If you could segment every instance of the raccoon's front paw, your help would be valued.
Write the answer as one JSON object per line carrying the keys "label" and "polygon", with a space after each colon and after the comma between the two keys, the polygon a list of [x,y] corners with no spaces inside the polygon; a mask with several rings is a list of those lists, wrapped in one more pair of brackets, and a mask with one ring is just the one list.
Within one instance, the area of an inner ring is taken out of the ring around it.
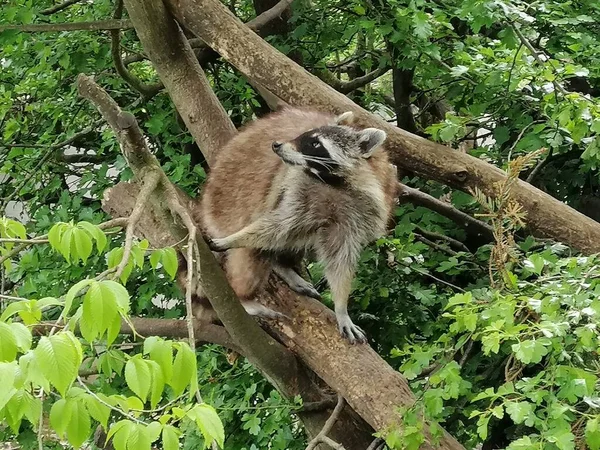
{"label": "raccoon's front paw", "polygon": [[229,248],[226,243],[225,239],[220,238],[214,239],[208,238],[210,237],[205,237],[205,239],[210,250],[217,252],[221,252],[226,250]]}
{"label": "raccoon's front paw", "polygon": [[343,317],[337,317],[338,325],[341,336],[346,339],[352,344],[358,343],[363,344],[367,342],[367,338],[365,332],[358,326],[353,323],[349,316]]}

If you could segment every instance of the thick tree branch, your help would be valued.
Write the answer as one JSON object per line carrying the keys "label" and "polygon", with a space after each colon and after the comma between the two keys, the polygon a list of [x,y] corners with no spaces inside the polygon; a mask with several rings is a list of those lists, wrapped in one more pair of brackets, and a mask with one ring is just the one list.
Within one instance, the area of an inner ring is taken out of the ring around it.
{"label": "thick tree branch", "polygon": [[413,89],[413,83],[414,69],[401,69],[395,67],[392,72],[393,80],[393,91],[397,126],[411,133],[417,133],[417,128],[412,112],[410,99]]}
{"label": "thick tree branch", "polygon": [[0,25],[0,32],[8,30],[15,30],[25,32],[46,32],[69,31],[92,31],[115,30],[129,29],[133,27],[129,20],[100,20],[96,21],[63,23],[43,24],[32,24],[14,25],[10,24]]}
{"label": "thick tree branch", "polygon": [[42,15],[51,15],[55,13],[63,10],[74,4],[81,2],[83,0],[67,0],[63,2],[48,8],[40,11],[39,13]]}

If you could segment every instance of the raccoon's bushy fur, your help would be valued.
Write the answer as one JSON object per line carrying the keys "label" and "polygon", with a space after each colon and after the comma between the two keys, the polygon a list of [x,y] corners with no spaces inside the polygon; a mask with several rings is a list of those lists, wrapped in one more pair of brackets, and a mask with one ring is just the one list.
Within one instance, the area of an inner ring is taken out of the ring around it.
{"label": "raccoon's bushy fur", "polygon": [[364,332],[350,321],[347,311],[347,304],[356,265],[361,251],[368,243],[384,234],[395,201],[397,184],[395,167],[390,164],[386,152],[380,148],[385,138],[384,131],[373,129],[354,129],[345,125],[351,121],[351,112],[337,116],[307,109],[287,108],[248,124],[221,150],[204,186],[201,198],[196,208],[198,222],[216,251],[226,250],[224,265],[228,280],[248,311],[253,314],[276,316],[273,312],[249,300],[273,270],[298,292],[318,298],[317,291],[291,268],[293,261],[285,261],[282,255],[302,255],[306,250],[312,253],[325,265],[325,275],[331,287],[340,333],[352,342],[365,342]]}

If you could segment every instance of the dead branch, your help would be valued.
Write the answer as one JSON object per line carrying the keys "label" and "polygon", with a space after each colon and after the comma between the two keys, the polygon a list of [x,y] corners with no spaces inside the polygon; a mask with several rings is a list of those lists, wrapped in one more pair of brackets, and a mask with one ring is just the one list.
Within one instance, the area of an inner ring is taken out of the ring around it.
{"label": "dead branch", "polygon": [[337,404],[333,411],[331,415],[324,425],[321,431],[311,440],[305,450],[311,450],[315,449],[317,445],[321,443],[325,443],[335,450],[345,450],[344,446],[334,441],[327,437],[327,435],[330,431],[334,424],[338,419],[341,412],[344,406],[344,397],[338,394]]}
{"label": "dead branch", "polygon": [[78,3],[83,0],[67,0],[63,2],[48,8],[40,11],[39,13],[42,15],[51,15],[55,13],[63,10],[74,4]]}
{"label": "dead branch", "polygon": [[426,230],[420,227],[416,227],[416,231],[421,235],[428,239],[433,240],[441,240],[446,242],[453,248],[459,251],[463,251],[469,253],[470,251],[465,244],[458,240],[440,233],[433,232],[428,230]]}
{"label": "dead branch", "polygon": [[151,169],[142,175],[142,181],[143,185],[135,206],[127,224],[123,256],[113,276],[114,279],[118,279],[122,274],[128,264],[133,244],[134,232],[138,221],[144,209],[149,201],[150,196],[155,190],[161,180],[160,172]]}
{"label": "dead branch", "polygon": [[[134,89],[146,97],[152,97],[162,90],[163,86],[161,82],[151,85],[147,85],[132,75],[124,64],[121,55],[120,41],[121,29],[115,29],[110,31],[111,37],[111,54],[115,68],[115,69],[119,76]],[[117,0],[113,17],[113,19],[118,20],[122,19],[123,5],[123,0]]]}
{"label": "dead branch", "polygon": [[[245,75],[250,77],[273,93],[291,104],[308,106],[337,113],[353,111],[356,118],[356,125],[380,128],[387,133],[387,147],[396,165],[426,178],[432,179],[467,192],[477,187],[486,195],[495,198],[497,184],[506,180],[506,172],[482,160],[462,152],[457,152],[404,131],[361,108],[346,97],[308,73],[304,69],[276,50],[246,27],[232,15],[230,11],[217,0],[165,0],[172,12],[185,27],[202,39]],[[594,253],[600,251],[600,224],[540,190],[522,181],[517,181],[511,192],[513,199],[527,211],[526,226],[535,234],[559,240],[585,253]]]}
{"label": "dead branch", "polygon": [[443,253],[445,253],[451,256],[455,257],[459,254],[457,252],[453,250],[440,245],[433,241],[420,234],[416,233],[414,235],[416,240],[420,241],[428,246],[433,248]]}
{"label": "dead branch", "polygon": [[8,24],[0,25],[0,32],[8,30],[15,30],[23,32],[49,32],[72,31],[93,31],[116,30],[130,29],[133,26],[129,20],[100,20],[98,21],[88,21],[64,23],[42,24],[22,24],[24,25]]}

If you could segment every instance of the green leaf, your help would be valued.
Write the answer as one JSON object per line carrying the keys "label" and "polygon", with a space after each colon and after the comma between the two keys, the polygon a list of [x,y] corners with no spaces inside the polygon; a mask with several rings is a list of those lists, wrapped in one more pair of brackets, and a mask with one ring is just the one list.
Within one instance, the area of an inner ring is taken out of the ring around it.
{"label": "green leaf", "polygon": [[520,361],[526,364],[534,363],[535,364],[539,363],[542,359],[549,351],[545,344],[545,341],[532,339],[533,340],[528,340],[512,345],[512,350],[515,354],[515,357]]}
{"label": "green leaf", "polygon": [[171,279],[174,279],[177,273],[178,265],[178,260],[176,251],[171,247],[163,249],[162,259],[162,263],[164,267],[166,272],[170,275]]}
{"label": "green leaf", "polygon": [[189,347],[183,343],[179,343],[179,349],[177,352],[173,365],[173,374],[169,384],[173,389],[175,397],[182,394],[186,387],[192,383],[192,376],[195,381],[197,376],[196,361],[195,356]]}
{"label": "green leaf", "polygon": [[205,440],[205,448],[209,448],[214,439],[220,447],[223,448],[224,440],[224,430],[223,425],[215,410],[212,406],[205,404],[199,404],[192,408],[186,415],[195,422],[203,436]]}
{"label": "green leaf", "polygon": [[76,259],[76,255],[72,255],[73,250],[76,250],[72,244],[74,227],[68,227],[64,232],[61,237],[60,245],[59,250],[67,262],[71,262],[71,255]]}
{"label": "green leaf", "polygon": [[500,344],[500,340],[501,338],[499,333],[487,333],[482,336],[481,340],[483,347],[483,351],[486,356],[490,354],[490,352],[496,354],[499,352]]}
{"label": "green leaf", "polygon": [[79,401],[73,401],[72,413],[66,429],[67,433],[67,438],[69,442],[73,447],[78,448],[91,436],[91,423],[89,414],[83,402]]}
{"label": "green leaf", "polygon": [[52,405],[49,416],[51,425],[60,438],[64,438],[67,429],[73,413],[73,408],[75,403],[70,400],[60,399]]}
{"label": "green leaf", "polygon": [[451,309],[453,307],[458,305],[467,304],[471,303],[473,299],[471,292],[467,292],[463,294],[457,294],[450,298],[445,308],[445,310]]}
{"label": "green leaf", "polygon": [[28,351],[31,347],[32,343],[32,335],[30,330],[25,326],[21,323],[16,322],[9,324],[12,330],[14,335],[17,347],[20,351],[24,353]]}
{"label": "green leaf", "polygon": [[130,389],[144,402],[145,402],[151,387],[152,381],[151,369],[146,361],[142,359],[141,355],[135,355],[125,364],[125,379]]}
{"label": "green leaf", "polygon": [[70,288],[65,297],[64,314],[69,314],[73,302],[75,298],[81,290],[95,281],[96,280],[90,279],[86,279],[81,281],[80,281]]}
{"label": "green leaf", "polygon": [[585,433],[586,442],[591,450],[600,450],[600,416],[597,416],[592,419],[589,419],[586,424]]}
{"label": "green leaf", "polygon": [[418,11],[414,16],[413,20],[414,30],[416,36],[422,39],[428,39],[432,33],[432,29],[429,23],[429,18],[427,14],[422,11]]}
{"label": "green leaf", "polygon": [[532,254],[524,263],[526,268],[527,268],[537,275],[540,275],[545,265],[545,261],[543,257],[537,254]]}
{"label": "green leaf", "polygon": [[48,234],[48,239],[50,244],[53,249],[62,253],[61,248],[61,242],[62,236],[67,226],[67,223],[60,222],[53,226]]}
{"label": "green leaf", "polygon": [[105,248],[107,243],[107,239],[105,233],[97,226],[85,221],[81,221],[76,225],[80,228],[86,231],[88,235],[92,237],[96,242],[96,246],[99,253]]}
{"label": "green leaf", "polygon": [[535,416],[533,404],[525,401],[517,402],[511,402],[506,402],[505,407],[506,411],[515,424],[519,424],[524,423],[528,426],[533,426],[535,421]]}
{"label": "green leaf", "polygon": [[18,366],[16,360],[11,362],[0,362],[0,380],[3,380],[0,384],[0,412],[8,402],[17,391],[14,387],[15,376]]}
{"label": "green leaf", "polygon": [[93,245],[91,239],[88,234],[84,231],[76,228],[74,228],[72,232],[72,236],[76,253],[76,258],[81,259],[84,264],[88,261],[87,260],[91,254]]}
{"label": "green leaf", "polygon": [[152,360],[158,363],[162,371],[165,382],[168,383],[171,379],[173,372],[173,360],[172,341],[167,341],[155,336],[147,338],[144,343],[144,353],[149,355]]}
{"label": "green leaf", "polygon": [[[87,409],[92,418],[93,418],[97,421],[106,429],[110,415],[111,409],[94,396],[88,395],[85,399]],[[110,404],[107,397],[100,393],[95,394],[106,403]]]}
{"label": "green leaf", "polygon": [[152,442],[156,441],[160,436],[162,429],[162,425],[158,421],[154,421],[150,423],[149,423],[146,428],[149,440]]}
{"label": "green leaf", "polygon": [[159,364],[154,361],[146,361],[150,368],[152,381],[151,382],[151,390],[150,394],[151,408],[154,409],[161,399],[165,384],[164,376],[161,368]]}
{"label": "green leaf", "polygon": [[59,392],[64,397],[66,391],[76,378],[80,366],[82,362],[82,350],[80,344],[72,333],[68,331],[62,331],[53,336],[41,338],[34,352],[36,361],[42,373],[48,380]]}
{"label": "green leaf", "polygon": [[17,341],[14,335],[13,330],[10,325],[0,321],[0,361],[11,361],[15,360],[17,353]]}
{"label": "green leaf", "polygon": [[157,249],[151,253],[149,260],[152,268],[155,269],[157,268],[158,264],[162,258],[163,249]]}
{"label": "green leaf", "polygon": [[179,437],[181,433],[178,429],[170,425],[164,425],[162,432],[162,442],[164,450],[178,450],[179,446]]}

